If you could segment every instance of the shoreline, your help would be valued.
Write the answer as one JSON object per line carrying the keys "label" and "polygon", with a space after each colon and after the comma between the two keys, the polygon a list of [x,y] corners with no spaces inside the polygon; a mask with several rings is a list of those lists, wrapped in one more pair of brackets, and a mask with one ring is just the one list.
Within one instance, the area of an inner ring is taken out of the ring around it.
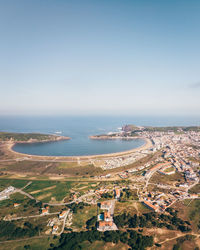
{"label": "shoreline", "polygon": [[[140,139],[144,140],[144,144],[140,146],[139,147],[124,151],[114,153],[102,154],[90,155],[70,156],[54,156],[38,155],[34,155],[22,153],[16,151],[12,148],[19,142],[4,142],[3,144],[5,152],[6,151],[8,151],[16,156],[22,156],[27,158],[27,160],[39,160],[43,161],[47,160],[54,161],[68,160],[69,161],[85,160],[103,158],[103,159],[106,158],[117,157],[129,155],[136,152],[150,148],[152,146],[152,142],[147,138],[143,137],[136,137],[132,139]],[[121,139],[119,138],[112,138],[115,139]],[[28,142],[30,143],[35,143],[33,142]],[[26,143],[28,143],[27,142],[23,142]]]}
{"label": "shoreline", "polygon": [[92,140],[118,140],[116,139],[123,140],[131,140],[140,139],[142,138],[138,136],[132,137],[134,136],[130,137],[132,136],[123,137],[125,136],[114,136],[102,135],[98,136],[94,135],[96,136],[90,136],[88,137]]}

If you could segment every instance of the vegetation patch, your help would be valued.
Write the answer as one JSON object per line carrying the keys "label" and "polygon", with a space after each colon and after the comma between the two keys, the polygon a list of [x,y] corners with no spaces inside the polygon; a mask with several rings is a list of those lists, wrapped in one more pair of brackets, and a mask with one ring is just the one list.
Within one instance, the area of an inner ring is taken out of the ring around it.
{"label": "vegetation patch", "polygon": [[116,243],[120,242],[126,244],[127,244],[132,248],[137,250],[142,249],[153,246],[153,237],[151,236],[144,236],[132,230],[124,231],[112,231],[100,232],[96,230],[90,230],[92,231],[78,232],[74,232],[66,234],[62,234],[60,240],[59,245],[52,249],[81,249],[81,244],[84,242],[88,241],[91,243],[98,241],[102,241],[105,243],[112,242],[116,244]]}
{"label": "vegetation patch", "polygon": [[173,250],[177,250],[181,249],[179,250],[183,249],[182,246],[183,248],[183,244],[184,246],[186,242],[188,246],[188,243],[190,243],[189,245],[191,246],[188,248],[184,248],[187,249],[194,249],[199,250],[199,249],[196,245],[196,248],[194,243],[195,242],[193,242],[196,237],[196,236],[188,234],[182,237],[177,238],[177,243],[173,246]]}
{"label": "vegetation patch", "polygon": [[120,198],[119,201],[122,202],[129,200],[138,200],[137,191],[136,189],[123,189],[120,194]]}
{"label": "vegetation patch", "polygon": [[86,224],[89,219],[91,219],[91,217],[96,216],[97,218],[97,209],[96,205],[89,206],[87,205],[82,204],[82,207],[80,207],[72,208],[75,213],[73,216],[73,228],[78,229],[78,230],[86,228]]}
{"label": "vegetation patch", "polygon": [[29,222],[25,222],[22,227],[16,226],[16,224],[15,223],[7,221],[0,221],[0,238],[4,240],[15,239],[27,237],[32,237],[39,234],[39,229],[37,226],[35,227],[30,223]]}
{"label": "vegetation patch", "polygon": [[179,230],[182,232],[186,232],[191,231],[191,229],[186,222],[181,219],[177,217],[177,213],[173,212],[173,216],[171,215],[160,214],[152,212],[151,213],[147,213],[140,216],[134,215],[134,216],[125,213],[117,216],[114,216],[114,221],[118,228],[135,228],[139,227],[143,228],[145,227],[150,228],[155,227],[162,228],[166,228],[172,230]]}
{"label": "vegetation patch", "polygon": [[33,133],[14,133],[4,132],[0,132],[0,141],[11,141],[9,140],[18,141],[23,141],[36,140],[40,141],[49,140],[54,140],[59,137],[58,136],[45,134]]}
{"label": "vegetation patch", "polygon": [[9,179],[0,179],[0,191],[1,191],[9,186],[12,186],[16,188],[21,188],[25,186],[28,182],[27,180],[10,179]]}
{"label": "vegetation patch", "polygon": [[174,184],[178,183],[185,182],[184,175],[182,173],[178,172],[174,173],[176,174],[170,175],[163,175],[159,173],[155,173],[151,179],[150,178],[150,182],[154,183],[165,184]]}
{"label": "vegetation patch", "polygon": [[195,222],[196,224],[198,229],[200,230],[200,215],[199,217],[200,213],[200,200],[194,200],[189,204],[188,208],[189,206],[189,210],[188,212],[189,218],[190,220]]}

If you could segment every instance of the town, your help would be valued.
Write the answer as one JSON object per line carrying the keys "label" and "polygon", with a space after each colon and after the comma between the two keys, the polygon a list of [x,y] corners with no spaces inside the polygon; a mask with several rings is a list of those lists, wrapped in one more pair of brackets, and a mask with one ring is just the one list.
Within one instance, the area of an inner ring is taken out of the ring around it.
{"label": "town", "polygon": [[[34,224],[36,220],[42,220],[43,229],[35,229],[35,234],[55,236],[59,237],[72,231],[77,233],[81,230],[87,231],[95,228],[99,233],[120,231],[120,225],[117,219],[123,211],[125,217],[134,210],[137,215],[145,212],[151,213],[162,214],[168,216],[176,208],[176,204],[187,202],[187,206],[200,199],[199,183],[200,169],[200,132],[192,129],[187,131],[180,128],[175,131],[168,129],[161,131],[154,129],[146,129],[141,127],[136,131],[121,131],[119,136],[136,136],[145,139],[148,145],[145,149],[141,148],[134,152],[126,153],[122,156],[112,156],[107,159],[92,159],[106,174],[101,174],[90,177],[87,181],[82,178],[80,182],[75,181],[73,182],[69,181],[71,188],[66,189],[65,184],[69,182],[50,182],[42,191],[39,184],[34,179],[27,181],[22,180],[14,181],[17,185],[11,184],[1,189],[0,196],[0,203],[7,202],[9,209],[0,210],[0,216],[4,222],[16,223],[27,220]],[[59,201],[52,197],[52,190],[60,185],[68,192],[63,194],[63,198]],[[85,221],[79,223],[85,215],[86,217]],[[39,181],[43,186],[46,181]],[[182,230],[189,230],[185,225]],[[83,217],[82,211],[86,211]],[[14,199],[11,197],[21,197]],[[46,198],[45,194],[50,196]],[[20,181],[23,183],[19,186]],[[44,195],[36,195],[44,193]],[[24,225],[28,225],[26,221]],[[170,225],[169,228],[174,227]]]}

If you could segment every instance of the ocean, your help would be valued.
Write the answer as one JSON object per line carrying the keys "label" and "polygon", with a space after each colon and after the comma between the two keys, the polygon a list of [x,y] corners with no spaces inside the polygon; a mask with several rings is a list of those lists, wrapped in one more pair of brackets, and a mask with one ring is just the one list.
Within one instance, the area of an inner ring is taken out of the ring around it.
{"label": "ocean", "polygon": [[117,131],[121,127],[126,124],[133,124],[143,126],[183,126],[200,125],[200,117],[174,117],[130,116],[0,116],[0,131],[17,132],[24,132],[47,133],[52,134],[58,131],[63,135],[71,137],[71,140],[45,143],[23,144],[16,144],[14,150],[18,152],[36,155],[61,156],[77,156],[112,153],[124,151],[139,147],[144,144],[144,141],[139,139],[126,141],[122,140],[93,140],[89,139],[90,135],[100,134]]}

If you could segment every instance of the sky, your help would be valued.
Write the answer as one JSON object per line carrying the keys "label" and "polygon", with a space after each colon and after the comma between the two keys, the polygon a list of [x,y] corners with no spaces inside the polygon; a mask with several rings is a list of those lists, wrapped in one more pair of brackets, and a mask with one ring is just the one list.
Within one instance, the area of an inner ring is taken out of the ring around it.
{"label": "sky", "polygon": [[155,0],[66,0],[0,0],[0,115],[33,115],[76,114],[86,115],[90,114],[161,115],[200,115],[200,0],[169,0],[165,1]]}

